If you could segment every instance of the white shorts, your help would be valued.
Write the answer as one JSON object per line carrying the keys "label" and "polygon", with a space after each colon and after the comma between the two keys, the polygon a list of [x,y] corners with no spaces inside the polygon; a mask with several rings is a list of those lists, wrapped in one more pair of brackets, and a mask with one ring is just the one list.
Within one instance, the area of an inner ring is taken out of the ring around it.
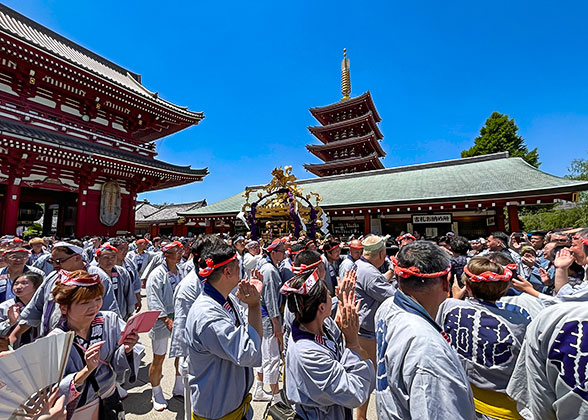
{"label": "white shorts", "polygon": [[155,339],[152,339],[152,346],[153,354],[158,355],[164,355],[168,353],[169,336],[167,337]]}
{"label": "white shorts", "polygon": [[263,337],[261,346],[262,356],[262,360],[263,380],[265,384],[277,384],[280,373],[280,355],[278,341],[276,337],[272,335],[271,337]]}

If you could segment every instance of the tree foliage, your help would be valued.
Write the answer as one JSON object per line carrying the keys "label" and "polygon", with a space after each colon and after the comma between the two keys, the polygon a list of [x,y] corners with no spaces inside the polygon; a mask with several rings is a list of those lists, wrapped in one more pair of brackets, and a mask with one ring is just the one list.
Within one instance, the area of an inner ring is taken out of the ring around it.
{"label": "tree foliage", "polygon": [[28,227],[23,233],[23,236],[28,237],[37,237],[42,236],[43,228],[43,226],[39,223],[34,223]]}
{"label": "tree foliage", "polygon": [[[520,218],[526,231],[539,230],[547,230],[572,227],[573,228],[588,226],[588,194],[583,191],[580,195],[580,203],[575,207],[567,209],[560,209],[552,205],[548,207],[541,208],[537,211],[531,210],[523,213]],[[588,159],[574,159],[571,163],[566,178],[576,180],[588,181]]]}
{"label": "tree foliage", "polygon": [[508,115],[502,114],[498,112],[493,112],[490,117],[486,120],[485,125],[481,128],[479,136],[475,138],[474,145],[470,149],[462,151],[461,157],[469,157],[507,151],[511,157],[520,157],[533,166],[539,167],[540,163],[537,148],[529,151],[523,138],[517,134],[518,127],[513,119],[509,119]]}
{"label": "tree foliage", "polygon": [[548,230],[566,228],[575,228],[588,226],[588,203],[583,203],[571,209],[556,209],[539,211],[539,212],[520,216],[525,231],[542,230]]}

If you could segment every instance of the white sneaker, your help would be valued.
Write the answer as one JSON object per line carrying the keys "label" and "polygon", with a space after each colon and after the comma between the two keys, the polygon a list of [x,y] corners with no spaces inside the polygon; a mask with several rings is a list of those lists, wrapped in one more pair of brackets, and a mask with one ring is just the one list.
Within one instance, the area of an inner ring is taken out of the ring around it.
{"label": "white sneaker", "polygon": [[127,390],[123,388],[120,384],[117,383],[116,386],[117,391],[121,400],[125,400],[128,396],[128,394]]}
{"label": "white sneaker", "polygon": [[286,403],[283,399],[280,392],[276,394],[270,394],[272,398],[272,403],[275,404],[279,403],[280,402],[286,404]]}
{"label": "white sneaker", "polygon": [[260,402],[266,402],[270,401],[272,396],[271,394],[266,392],[263,388],[263,386],[257,386],[256,384],[255,390],[253,394],[253,401]]}
{"label": "white sneaker", "polygon": [[182,376],[176,376],[175,382],[172,393],[173,397],[178,396],[183,397],[184,395],[184,387],[183,380]]}
{"label": "white sneaker", "polygon": [[160,387],[156,387],[158,388],[152,388],[152,392],[153,394],[152,399],[153,407],[155,411],[162,411],[166,409],[167,409],[167,402],[162,392]]}

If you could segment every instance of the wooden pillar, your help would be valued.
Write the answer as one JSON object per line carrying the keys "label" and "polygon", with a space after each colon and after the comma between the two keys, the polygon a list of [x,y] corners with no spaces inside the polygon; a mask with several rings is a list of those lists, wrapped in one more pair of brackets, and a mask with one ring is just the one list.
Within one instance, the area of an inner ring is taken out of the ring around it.
{"label": "wooden pillar", "polygon": [[76,216],[75,235],[77,238],[81,238],[86,235],[87,229],[87,210],[87,186],[84,182],[79,185],[78,192],[77,203]]}
{"label": "wooden pillar", "polygon": [[15,177],[9,177],[7,186],[3,209],[4,215],[2,227],[2,233],[4,234],[15,235],[18,221],[18,215],[19,209],[21,188],[20,185],[15,185]]}
{"label": "wooden pillar", "polygon": [[511,233],[516,232],[520,232],[520,224],[518,216],[518,205],[509,205],[508,208],[510,231]]}
{"label": "wooden pillar", "polygon": [[365,213],[367,214],[364,214],[364,234],[366,235],[371,233],[371,218],[369,213]]}
{"label": "wooden pillar", "polygon": [[212,219],[207,219],[206,222],[205,233],[208,234],[212,234],[213,232],[214,220]]}
{"label": "wooden pillar", "polygon": [[[496,230],[503,232],[506,232],[505,222],[504,211],[504,207],[501,206],[496,208],[496,226]],[[495,228],[491,227],[491,231],[495,229]]]}

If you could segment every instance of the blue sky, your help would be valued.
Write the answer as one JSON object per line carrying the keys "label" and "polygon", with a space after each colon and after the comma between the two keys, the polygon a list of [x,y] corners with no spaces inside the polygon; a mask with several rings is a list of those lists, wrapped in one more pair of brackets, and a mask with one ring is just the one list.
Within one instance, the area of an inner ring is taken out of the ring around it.
{"label": "blue sky", "polygon": [[307,108],[330,104],[340,100],[340,64],[345,46],[351,61],[352,96],[370,90],[382,120],[384,164],[389,167],[458,158],[462,150],[471,146],[485,120],[495,110],[514,117],[529,148],[538,147],[542,170],[562,177],[573,158],[588,158],[588,34],[585,23],[588,7],[585,2],[556,3],[543,1],[445,2],[256,1],[252,2],[77,1],[8,0],[4,3],[68,38],[141,75],[144,85],[166,99],[207,115],[201,124],[158,142],[158,159],[195,168],[209,167],[210,175],[201,183],[139,195],[155,203],[206,200],[211,203],[242,191],[244,186],[267,183],[274,166],[292,165],[299,179],[313,177],[301,165],[320,162],[304,148],[306,144],[319,142],[306,129],[315,123]]}

